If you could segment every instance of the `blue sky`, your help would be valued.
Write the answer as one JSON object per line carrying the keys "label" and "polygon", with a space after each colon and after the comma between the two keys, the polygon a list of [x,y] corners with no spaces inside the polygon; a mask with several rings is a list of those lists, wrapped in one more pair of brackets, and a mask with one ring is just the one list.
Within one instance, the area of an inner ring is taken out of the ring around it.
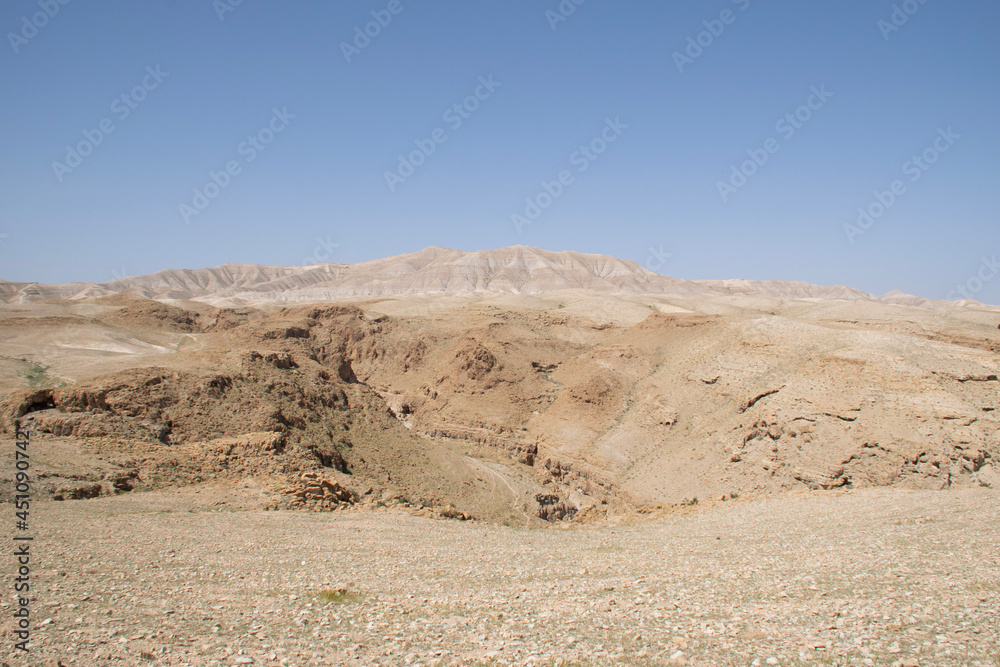
{"label": "blue sky", "polygon": [[897,289],[934,298],[956,297],[957,285],[976,299],[1000,304],[1000,276],[990,262],[1000,251],[1000,149],[999,4],[988,0],[844,0],[835,3],[747,0],[676,1],[552,0],[489,2],[467,0],[241,1],[6,0],[0,7],[0,119],[0,278],[21,281],[105,281],[120,275],[239,262],[285,265],[363,261],[437,245],[471,250],[519,244],[611,254],[681,278],[777,279],[848,285],[876,293]]}

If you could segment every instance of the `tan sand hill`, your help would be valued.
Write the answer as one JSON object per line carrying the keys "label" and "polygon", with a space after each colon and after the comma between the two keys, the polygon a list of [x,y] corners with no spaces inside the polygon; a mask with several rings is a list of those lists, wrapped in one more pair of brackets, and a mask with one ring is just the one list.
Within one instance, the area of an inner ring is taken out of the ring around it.
{"label": "tan sand hill", "polygon": [[[11,304],[50,299],[80,299],[123,292],[158,300],[195,300],[219,306],[228,305],[325,301],[406,294],[485,294],[540,295],[568,289],[619,295],[674,296],[754,296],[789,299],[843,299],[869,301],[879,298],[845,286],[823,287],[797,282],[728,280],[686,281],[660,275],[631,262],[607,256],[569,252],[552,252],[522,245],[500,249],[470,252],[432,247],[413,253],[356,264],[323,264],[301,267],[270,267],[242,264],[229,264],[211,269],[161,271],[150,275],[128,277],[104,283],[75,283],[51,285],[0,282],[0,299]],[[886,302],[907,303],[916,297],[890,293]],[[919,305],[936,305],[928,300]]]}

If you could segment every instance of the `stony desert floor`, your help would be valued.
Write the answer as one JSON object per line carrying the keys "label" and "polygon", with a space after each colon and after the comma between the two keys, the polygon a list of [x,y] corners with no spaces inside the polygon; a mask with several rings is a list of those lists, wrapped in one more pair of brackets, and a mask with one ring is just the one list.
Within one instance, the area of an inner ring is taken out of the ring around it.
{"label": "stony desert floor", "polygon": [[[665,514],[596,524],[532,529],[424,518],[392,510],[347,510],[323,513],[241,510],[231,497],[238,491],[206,485],[84,500],[36,503],[34,634],[30,665],[801,665],[1000,665],[1000,540],[996,528],[1000,496],[995,490],[910,491],[899,489],[804,492],[751,500],[706,503]],[[11,636],[10,594],[3,601],[3,636]],[[8,664],[26,664],[8,646],[4,648]]]}

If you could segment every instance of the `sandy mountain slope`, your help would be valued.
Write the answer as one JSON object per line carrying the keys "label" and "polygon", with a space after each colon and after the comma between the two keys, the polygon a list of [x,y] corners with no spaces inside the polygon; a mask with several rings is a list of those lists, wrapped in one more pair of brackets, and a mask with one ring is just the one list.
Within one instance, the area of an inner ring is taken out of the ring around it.
{"label": "sandy mountain slope", "polygon": [[[418,252],[356,264],[323,264],[301,267],[271,267],[233,263],[210,269],[163,271],[149,275],[128,277],[105,283],[73,283],[52,285],[0,282],[0,299],[10,304],[56,299],[82,299],[125,292],[151,299],[180,301],[193,300],[220,306],[275,304],[353,299],[406,294],[487,294],[536,295],[571,290],[620,295],[669,296],[754,296],[785,299],[843,299],[864,301],[879,300],[870,294],[842,286],[824,287],[798,282],[729,280],[686,281],[660,275],[631,262],[604,255],[546,251],[536,248],[517,246],[499,249],[470,252],[433,247]],[[916,298],[892,292],[886,302],[908,305]],[[920,305],[946,305],[917,299]]]}

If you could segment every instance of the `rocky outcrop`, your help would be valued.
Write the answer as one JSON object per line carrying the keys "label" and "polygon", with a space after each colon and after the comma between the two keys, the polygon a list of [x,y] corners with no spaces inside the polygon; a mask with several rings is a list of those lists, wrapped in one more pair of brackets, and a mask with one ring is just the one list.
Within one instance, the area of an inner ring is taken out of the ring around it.
{"label": "rocky outcrop", "polygon": [[538,517],[550,522],[559,521],[572,518],[577,512],[577,508],[573,505],[562,500],[558,495],[552,494],[537,494],[535,498],[538,508],[536,513]]}
{"label": "rocky outcrop", "polygon": [[274,504],[275,508],[286,509],[333,510],[343,505],[354,505],[354,497],[352,493],[338,483],[324,478],[317,473],[305,473],[293,484],[279,489],[279,495]]}

